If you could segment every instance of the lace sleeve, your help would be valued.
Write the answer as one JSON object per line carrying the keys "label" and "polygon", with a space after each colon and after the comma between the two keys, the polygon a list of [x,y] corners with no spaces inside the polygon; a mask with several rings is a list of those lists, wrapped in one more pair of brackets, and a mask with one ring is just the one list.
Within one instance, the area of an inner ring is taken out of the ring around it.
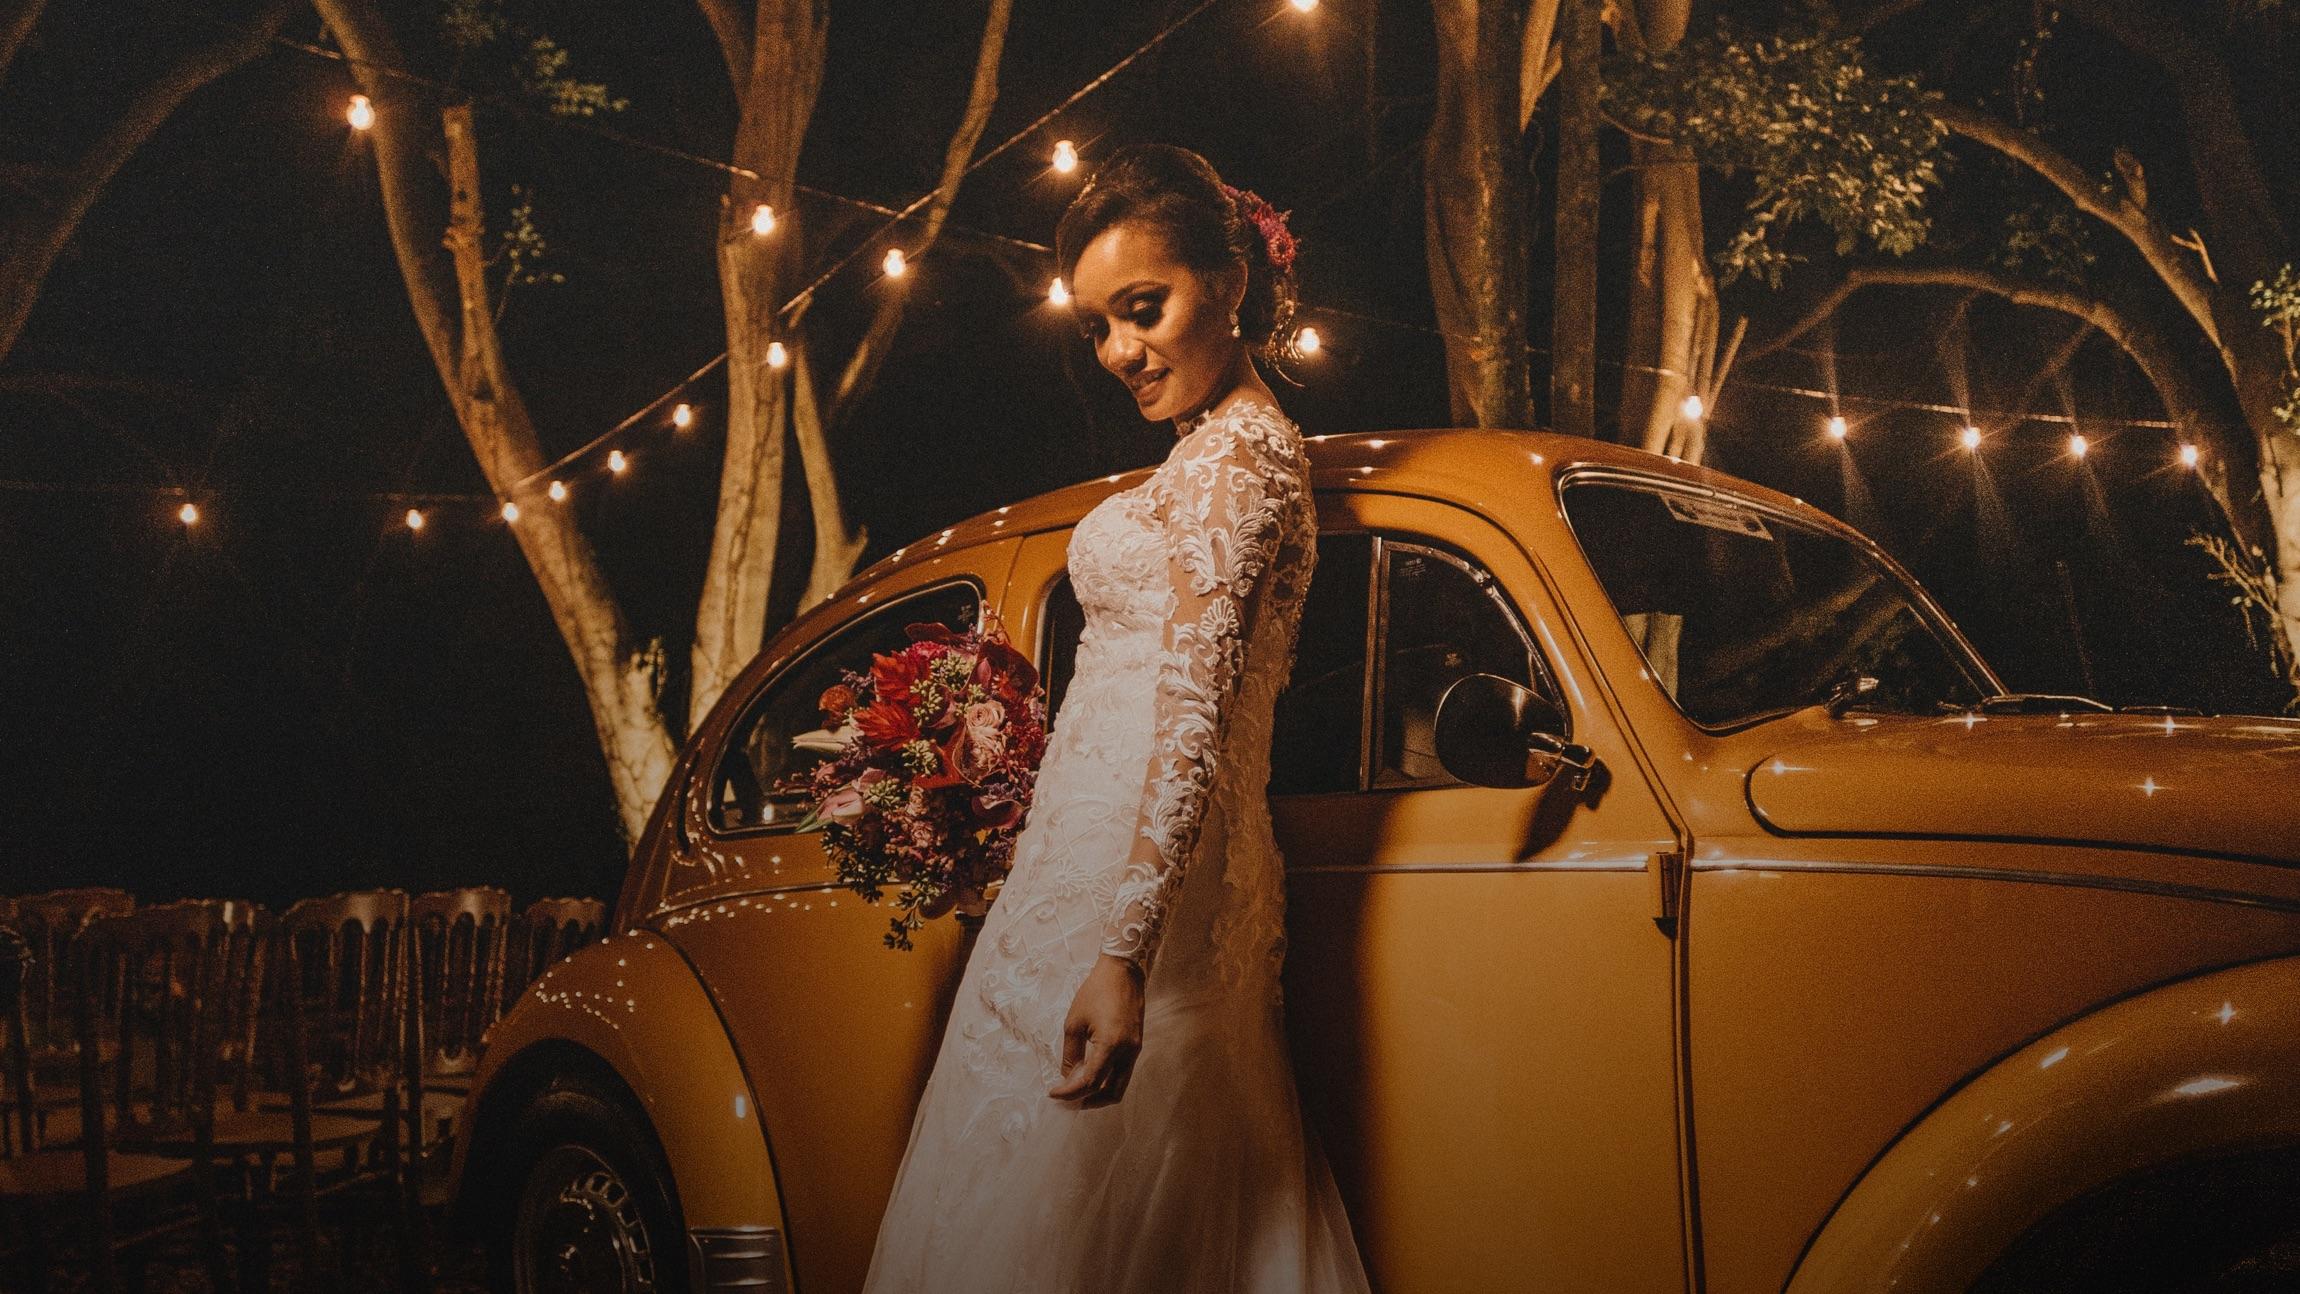
{"label": "lace sleeve", "polygon": [[1295,466],[1281,460],[1238,420],[1214,421],[1189,434],[1149,490],[1164,524],[1170,602],[1156,685],[1154,736],[1141,802],[1141,820],[1106,923],[1101,951],[1133,961],[1148,975],[1165,919],[1199,834],[1232,699],[1237,692],[1256,591],[1282,537],[1285,501],[1302,488]]}

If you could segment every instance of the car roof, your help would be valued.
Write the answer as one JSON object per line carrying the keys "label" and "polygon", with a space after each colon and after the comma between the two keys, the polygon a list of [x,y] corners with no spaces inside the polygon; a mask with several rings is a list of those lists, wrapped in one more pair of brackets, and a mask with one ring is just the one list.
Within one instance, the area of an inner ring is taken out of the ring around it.
{"label": "car roof", "polygon": [[[1819,526],[1850,532],[1842,523],[1797,498],[1707,467],[1623,445],[1547,431],[1481,428],[1430,428],[1306,436],[1314,490],[1371,489],[1449,500],[1480,511],[1491,502],[1497,482],[1526,482],[1529,468],[1544,495],[1560,473],[1605,467],[1732,493],[1804,518]],[[926,556],[999,539],[1068,528],[1104,498],[1149,476],[1154,465],[1077,482],[978,514],[898,548],[856,574],[849,587],[871,582]]]}

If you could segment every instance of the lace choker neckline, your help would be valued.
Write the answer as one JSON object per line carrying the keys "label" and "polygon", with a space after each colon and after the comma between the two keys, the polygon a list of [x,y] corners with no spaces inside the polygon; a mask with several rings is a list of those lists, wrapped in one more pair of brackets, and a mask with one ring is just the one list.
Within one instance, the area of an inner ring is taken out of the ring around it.
{"label": "lace choker neckline", "polygon": [[1218,418],[1236,418],[1244,415],[1248,410],[1259,409],[1282,421],[1286,421],[1286,415],[1274,405],[1258,399],[1246,398],[1237,400],[1221,409],[1210,408],[1182,419],[1177,434],[1178,440],[1196,431]]}

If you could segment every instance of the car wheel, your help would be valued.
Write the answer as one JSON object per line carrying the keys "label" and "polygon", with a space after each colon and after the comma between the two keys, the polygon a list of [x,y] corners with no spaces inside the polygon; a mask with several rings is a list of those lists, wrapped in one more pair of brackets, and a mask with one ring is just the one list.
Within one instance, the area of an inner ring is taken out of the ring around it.
{"label": "car wheel", "polygon": [[504,1184],[509,1188],[492,1230],[490,1265],[496,1288],[519,1294],[647,1294],[688,1289],[683,1236],[659,1150],[646,1127],[614,1100],[579,1085],[548,1088],[523,1112],[508,1139]]}

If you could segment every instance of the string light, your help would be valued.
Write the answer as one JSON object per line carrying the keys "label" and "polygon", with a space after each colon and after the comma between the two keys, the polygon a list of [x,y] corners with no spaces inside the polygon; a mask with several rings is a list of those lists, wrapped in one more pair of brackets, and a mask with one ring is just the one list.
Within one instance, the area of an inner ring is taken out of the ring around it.
{"label": "string light", "polygon": [[788,352],[784,344],[778,340],[769,343],[766,352],[766,361],[770,368],[781,369],[787,365],[789,359]]}
{"label": "string light", "polygon": [[410,508],[405,515],[405,525],[412,531],[420,531],[426,523],[425,515],[420,509]]}
{"label": "string light", "polygon": [[882,266],[885,276],[889,278],[899,278],[905,274],[908,267],[906,258],[901,248],[890,248],[883,259]]}
{"label": "string light", "polygon": [[1963,429],[1961,435],[1962,445],[1969,451],[1977,451],[1981,443],[1982,433],[1977,426],[1967,424]]}
{"label": "string light", "polygon": [[777,223],[775,214],[771,205],[762,203],[756,206],[751,216],[750,227],[755,236],[764,236],[773,233]]}
{"label": "string light", "polygon": [[564,502],[568,496],[567,486],[561,480],[552,480],[548,489],[548,496],[555,502]]}
{"label": "string light", "polygon": [[502,505],[500,512],[503,519],[507,522],[516,522],[520,514],[520,510],[515,501],[505,500]]}
{"label": "string light", "polygon": [[2072,433],[2067,440],[2068,448],[2071,455],[2081,460],[2086,456],[2089,446],[2087,438],[2080,433]]}
{"label": "string light", "polygon": [[1067,174],[1075,170],[1078,163],[1077,151],[1072,141],[1066,139],[1057,141],[1054,147],[1051,162],[1053,169],[1059,173]]}
{"label": "string light", "polygon": [[1849,429],[1846,419],[1840,415],[1833,415],[1827,419],[1826,426],[1827,433],[1833,438],[1840,441],[1846,439]]}
{"label": "string light", "polygon": [[1295,333],[1293,347],[1296,352],[1305,356],[1314,356],[1322,351],[1322,338],[1313,326],[1304,326]]}
{"label": "string light", "polygon": [[623,451],[619,449],[610,452],[608,463],[609,470],[618,473],[624,472],[628,465],[628,461]]}
{"label": "string light", "polygon": [[2198,446],[2192,443],[2182,443],[2179,448],[2179,458],[2182,466],[2193,469],[2198,466],[2200,458],[2200,451]]}
{"label": "string light", "polygon": [[371,100],[365,94],[355,94],[350,97],[345,115],[349,125],[354,129],[360,131],[369,130],[375,123],[375,113]]}
{"label": "string light", "polygon": [[1050,303],[1058,307],[1064,307],[1070,305],[1072,298],[1068,288],[1059,276],[1052,280],[1048,293],[1048,299]]}
{"label": "string light", "polygon": [[1688,422],[1698,422],[1702,420],[1706,411],[1705,401],[1697,394],[1688,394],[1680,404],[1679,411],[1682,417]]}
{"label": "string light", "polygon": [[674,426],[682,430],[691,426],[695,417],[695,412],[692,405],[684,401],[675,406],[671,416],[671,420]]}
{"label": "string light", "polygon": [[187,527],[196,524],[200,518],[200,512],[193,503],[187,502],[180,509],[178,513],[179,520]]}

